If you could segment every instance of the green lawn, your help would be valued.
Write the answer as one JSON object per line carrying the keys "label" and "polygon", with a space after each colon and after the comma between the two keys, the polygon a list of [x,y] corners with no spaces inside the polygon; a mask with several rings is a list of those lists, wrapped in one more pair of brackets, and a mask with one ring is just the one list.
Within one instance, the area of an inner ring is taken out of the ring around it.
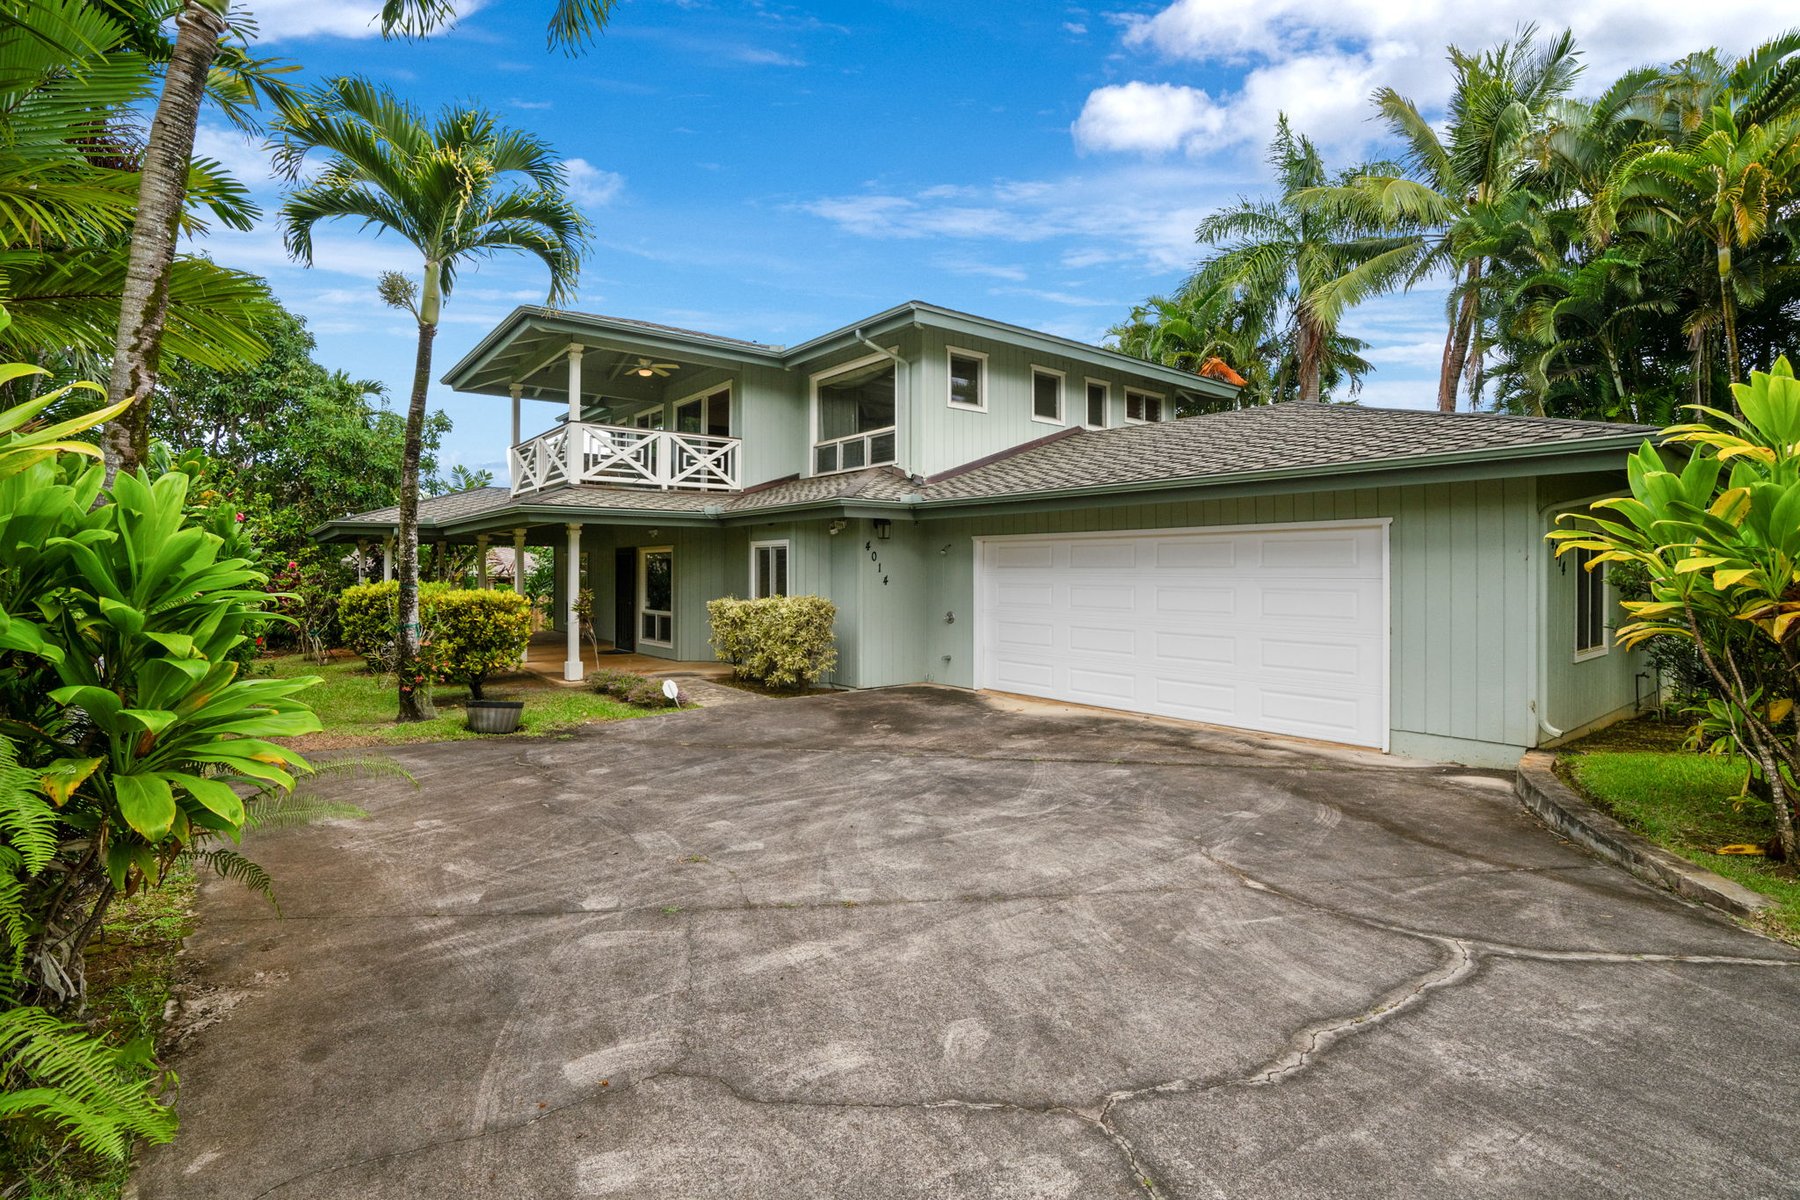
{"label": "green lawn", "polygon": [[[279,676],[320,675],[325,681],[298,697],[311,706],[324,724],[323,732],[286,740],[302,751],[463,739],[481,737],[465,729],[463,706],[468,696],[466,687],[439,687],[432,693],[440,715],[432,721],[396,725],[396,690],[392,678],[372,675],[358,657],[335,657],[322,668],[300,654],[266,659],[260,664]],[[548,734],[595,722],[643,716],[649,712],[581,688],[561,688],[531,676],[520,675],[491,683],[484,689],[487,698],[525,701],[520,734]]]}
{"label": "green lawn", "polygon": [[1768,808],[1754,799],[1739,800],[1745,777],[1744,760],[1679,750],[1679,734],[1655,722],[1631,722],[1572,745],[1561,757],[1569,780],[1598,805],[1657,844],[1779,902],[1762,923],[1768,932],[1800,942],[1800,872],[1765,857],[1717,854],[1716,849],[1728,845],[1764,845],[1774,833]]}

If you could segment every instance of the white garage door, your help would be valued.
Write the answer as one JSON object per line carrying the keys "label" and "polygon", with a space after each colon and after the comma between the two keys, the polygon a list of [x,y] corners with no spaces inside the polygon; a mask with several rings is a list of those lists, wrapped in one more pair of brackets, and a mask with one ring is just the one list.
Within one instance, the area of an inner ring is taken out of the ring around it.
{"label": "white garage door", "polygon": [[1388,740],[1386,522],[1243,528],[1222,531],[980,539],[977,546],[977,687],[1385,749]]}

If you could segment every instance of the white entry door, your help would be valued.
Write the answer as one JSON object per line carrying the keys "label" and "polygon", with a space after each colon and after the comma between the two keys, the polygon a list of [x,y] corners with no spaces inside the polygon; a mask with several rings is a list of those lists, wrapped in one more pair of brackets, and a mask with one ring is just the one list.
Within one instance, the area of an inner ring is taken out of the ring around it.
{"label": "white entry door", "polygon": [[1386,749],[1388,726],[1387,523],[1332,523],[1318,525],[1239,527],[1223,530],[988,538],[977,541],[976,687]]}

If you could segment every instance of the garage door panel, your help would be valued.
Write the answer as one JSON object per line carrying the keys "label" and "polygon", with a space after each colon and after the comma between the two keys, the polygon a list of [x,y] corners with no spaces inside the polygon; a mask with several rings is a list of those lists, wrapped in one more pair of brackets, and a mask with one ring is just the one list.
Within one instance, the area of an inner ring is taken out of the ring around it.
{"label": "garage door panel", "polygon": [[1071,625],[1068,628],[1067,646],[1071,652],[1093,652],[1130,657],[1135,654],[1137,638],[1135,630],[1113,626]]}
{"label": "garage door panel", "polygon": [[1071,665],[1067,672],[1067,687],[1070,694],[1084,702],[1113,706],[1134,706],[1138,700],[1137,677],[1132,673],[1100,670]]}
{"label": "garage door panel", "polygon": [[1161,534],[1151,532],[1035,540],[1017,545],[995,538],[982,549],[982,607],[978,615],[979,686],[1266,731],[1374,746],[1385,745],[1387,640],[1385,527],[1360,526]]}
{"label": "garage door panel", "polygon": [[1153,561],[1158,568],[1171,569],[1189,568],[1228,569],[1236,565],[1236,545],[1229,540],[1211,539],[1203,541],[1159,541],[1154,544]]}
{"label": "garage door panel", "polygon": [[1199,664],[1215,666],[1231,666],[1237,662],[1237,641],[1234,637],[1183,633],[1160,630],[1153,635],[1152,652],[1157,658],[1188,664]]}
{"label": "garage door panel", "polygon": [[1138,545],[1132,542],[1087,541],[1070,544],[1068,548],[1068,566],[1077,569],[1118,569],[1136,567]]}
{"label": "garage door panel", "polygon": [[1135,609],[1136,589],[1131,583],[1117,584],[1073,584],[1068,587],[1067,603],[1070,608],[1108,612],[1130,612]]}
{"label": "garage door panel", "polygon": [[1153,585],[1153,608],[1157,613],[1223,617],[1234,615],[1238,609],[1238,594],[1235,589],[1222,587],[1173,586],[1160,583]]}

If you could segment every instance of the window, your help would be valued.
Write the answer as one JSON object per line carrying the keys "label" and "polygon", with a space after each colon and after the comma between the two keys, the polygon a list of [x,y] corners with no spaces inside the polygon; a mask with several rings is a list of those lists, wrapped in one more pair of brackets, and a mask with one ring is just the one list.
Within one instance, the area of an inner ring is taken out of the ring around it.
{"label": "window", "polygon": [[1035,366],[1032,370],[1032,419],[1059,424],[1063,423],[1063,388],[1064,378],[1062,373]]}
{"label": "window", "polygon": [[950,349],[948,353],[948,367],[949,387],[948,402],[951,407],[986,410],[986,384],[987,356],[981,353]]}
{"label": "window", "polygon": [[1126,421],[1131,422],[1160,422],[1163,418],[1163,399],[1159,395],[1127,389],[1125,393]]}
{"label": "window", "polygon": [[789,545],[788,541],[752,542],[750,593],[752,599],[788,595],[788,579]]}
{"label": "window", "polygon": [[715,437],[729,437],[731,420],[730,408],[731,392],[728,386],[706,395],[693,397],[678,404],[675,410],[675,428],[678,433],[703,434]]}
{"label": "window", "polygon": [[884,356],[861,361],[814,383],[818,437],[815,446],[814,472],[820,474],[894,463],[896,454],[896,363]]}
{"label": "window", "polygon": [[1107,424],[1108,408],[1110,396],[1110,385],[1102,381],[1088,380],[1086,384],[1086,400],[1085,425],[1090,428],[1105,428]]}
{"label": "window", "polygon": [[666,647],[672,646],[672,550],[665,548],[640,550],[638,610],[639,609],[639,642]]}
{"label": "window", "polygon": [[640,429],[662,429],[664,424],[664,413],[660,407],[637,414],[632,421],[633,426]]}
{"label": "window", "polygon": [[1606,568],[1605,564],[1589,569],[1598,552],[1578,548],[1574,553],[1576,601],[1575,608],[1575,657],[1579,659],[1606,654],[1609,647],[1606,628],[1608,615]]}

